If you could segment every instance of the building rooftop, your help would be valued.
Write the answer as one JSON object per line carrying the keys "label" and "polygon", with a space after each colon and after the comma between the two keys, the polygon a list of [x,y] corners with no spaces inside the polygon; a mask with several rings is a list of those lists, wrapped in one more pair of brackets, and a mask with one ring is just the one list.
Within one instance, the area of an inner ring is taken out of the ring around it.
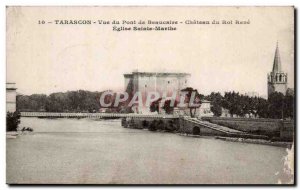
{"label": "building rooftop", "polygon": [[280,73],[282,71],[281,68],[281,61],[279,52],[278,41],[277,43],[275,53],[274,59],[272,72],[275,73]]}
{"label": "building rooftop", "polygon": [[190,76],[192,75],[188,73],[174,72],[140,72],[134,71],[134,72],[126,74],[124,74],[124,77],[131,77],[133,75],[149,76],[173,76],[171,75],[176,76]]}
{"label": "building rooftop", "polygon": [[16,90],[17,88],[16,87],[16,83],[7,82],[6,85],[6,90]]}

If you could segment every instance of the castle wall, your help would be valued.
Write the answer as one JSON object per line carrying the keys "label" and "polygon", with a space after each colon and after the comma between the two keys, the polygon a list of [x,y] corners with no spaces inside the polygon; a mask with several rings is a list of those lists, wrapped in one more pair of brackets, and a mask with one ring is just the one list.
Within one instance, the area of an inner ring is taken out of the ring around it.
{"label": "castle wall", "polygon": [[16,103],[14,102],[15,103],[9,102],[7,102],[6,105],[6,111],[9,112],[15,112],[16,110]]}
{"label": "castle wall", "polygon": [[293,120],[283,121],[279,119],[267,119],[239,118],[235,118],[213,117],[202,117],[202,119],[210,122],[213,123],[221,125],[234,129],[254,134],[266,135],[268,136],[280,138],[283,140],[293,140],[294,122]]}
{"label": "castle wall", "polygon": [[194,128],[199,128],[199,135],[208,136],[224,136],[225,134],[225,133],[220,131],[211,129],[201,125],[193,123],[182,118],[180,118],[179,121],[179,132],[189,134],[193,134],[194,132]]}
{"label": "castle wall", "polygon": [[17,95],[15,85],[14,83],[7,83],[6,86],[6,111],[9,112],[15,112],[16,110],[16,97]]}
{"label": "castle wall", "polygon": [[[172,97],[173,93],[177,93],[179,95],[180,91],[185,88],[188,87],[190,75],[185,73],[152,73],[134,72],[131,74],[126,74],[124,75],[125,79],[125,88],[126,92],[132,95],[131,97],[137,92],[141,92],[143,99],[143,104],[145,105],[146,100],[149,93],[150,92],[158,92],[161,97],[164,93],[168,97]],[[139,109],[140,111],[143,110],[142,112],[149,112],[149,108],[145,106],[140,106]]]}
{"label": "castle wall", "polygon": [[121,122],[122,126],[126,128],[143,129],[149,129],[149,127],[154,127],[156,131],[157,130],[177,131],[179,128],[179,119],[167,118],[156,118],[143,117],[139,118],[123,118]]}
{"label": "castle wall", "polygon": [[188,78],[184,76],[168,75],[160,76],[150,75],[139,75],[138,78],[138,90],[146,94],[148,93],[146,92],[154,92],[152,91],[158,92],[161,94],[166,91],[168,95],[172,95],[173,92],[178,92],[184,88],[186,88],[188,84]]}

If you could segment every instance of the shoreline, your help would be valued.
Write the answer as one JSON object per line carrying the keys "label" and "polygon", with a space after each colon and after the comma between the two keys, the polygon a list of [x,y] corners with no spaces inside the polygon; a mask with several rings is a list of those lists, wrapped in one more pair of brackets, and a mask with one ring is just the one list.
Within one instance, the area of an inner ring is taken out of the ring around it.
{"label": "shoreline", "polygon": [[32,133],[32,131],[23,131],[19,130],[17,131],[6,131],[6,138],[9,139],[14,139],[18,137],[19,136],[20,136]]}
{"label": "shoreline", "polygon": [[183,134],[179,133],[178,135],[182,136],[198,138],[211,138],[219,140],[227,141],[232,142],[246,143],[255,144],[266,145],[280,147],[287,148],[291,149],[293,142],[281,141],[275,141],[260,139],[241,138],[235,137],[214,136],[203,136],[197,135]]}
{"label": "shoreline", "polygon": [[[207,136],[193,135],[178,133],[175,132],[174,134],[176,134],[180,136],[198,138],[208,138],[213,139],[226,141],[233,142],[245,143],[256,144],[273,146],[287,148],[291,149],[293,142],[275,141],[266,140],[260,139],[239,138],[233,137],[213,136]],[[28,134],[28,132],[10,131],[11,132],[6,132],[6,138],[9,139],[15,139],[19,136],[21,135]],[[171,133],[169,132],[159,131],[155,131],[161,133]]]}
{"label": "shoreline", "polygon": [[[150,132],[168,133],[172,133],[181,136],[199,138],[208,138],[226,141],[233,142],[246,143],[257,144],[273,146],[287,148],[291,148],[293,144],[293,142],[283,141],[274,141],[262,139],[248,138],[235,137],[217,136],[211,136],[195,135],[184,133],[177,132],[175,131],[171,132],[162,130],[158,130],[156,131],[152,131]],[[9,139],[14,139],[21,135],[28,134],[32,132],[23,131],[19,130],[17,131],[7,131],[6,134],[6,138]],[[128,129],[133,129],[135,128],[125,127]],[[142,129],[145,130],[149,130],[147,129]],[[117,119],[113,119],[114,121]]]}

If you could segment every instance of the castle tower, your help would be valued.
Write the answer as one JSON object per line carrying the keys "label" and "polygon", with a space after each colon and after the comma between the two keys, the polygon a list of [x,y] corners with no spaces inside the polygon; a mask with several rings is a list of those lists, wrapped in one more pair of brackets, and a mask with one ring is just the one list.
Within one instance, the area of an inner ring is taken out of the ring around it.
{"label": "castle tower", "polygon": [[[124,74],[125,82],[125,90],[129,95],[130,100],[135,93],[140,92],[142,96],[146,98],[150,92],[158,92],[161,96],[165,92],[167,97],[172,97],[173,93],[177,93],[179,94],[181,90],[189,86],[190,76],[192,76],[188,73],[170,73],[162,72],[164,73],[158,72],[143,72],[135,71],[130,74]],[[149,112],[149,107],[143,106],[136,107],[135,112],[140,113],[145,113]],[[146,99],[143,99],[143,103],[145,103]]]}
{"label": "castle tower", "polygon": [[271,71],[268,75],[268,97],[274,92],[280,92],[285,95],[287,90],[287,73],[284,73],[281,68],[281,63],[279,51],[278,42],[276,48],[275,52],[275,56],[274,59],[272,73]]}

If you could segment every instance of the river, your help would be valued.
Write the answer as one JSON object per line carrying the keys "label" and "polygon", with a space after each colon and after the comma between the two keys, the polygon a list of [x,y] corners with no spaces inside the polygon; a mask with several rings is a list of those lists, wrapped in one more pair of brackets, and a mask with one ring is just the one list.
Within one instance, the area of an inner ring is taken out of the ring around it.
{"label": "river", "polygon": [[21,127],[30,127],[34,129],[32,133],[19,136],[15,139],[7,139],[7,183],[62,183],[67,184],[71,183],[90,184],[148,184],[153,183],[158,184],[162,183],[167,184],[222,184],[227,183],[231,184],[250,183],[258,184],[262,183],[269,184],[277,183],[282,173],[284,157],[287,153],[285,148],[263,145],[230,142],[204,137],[198,138],[182,136],[175,134],[123,128],[120,120],[67,119],[53,119],[21,118]]}

